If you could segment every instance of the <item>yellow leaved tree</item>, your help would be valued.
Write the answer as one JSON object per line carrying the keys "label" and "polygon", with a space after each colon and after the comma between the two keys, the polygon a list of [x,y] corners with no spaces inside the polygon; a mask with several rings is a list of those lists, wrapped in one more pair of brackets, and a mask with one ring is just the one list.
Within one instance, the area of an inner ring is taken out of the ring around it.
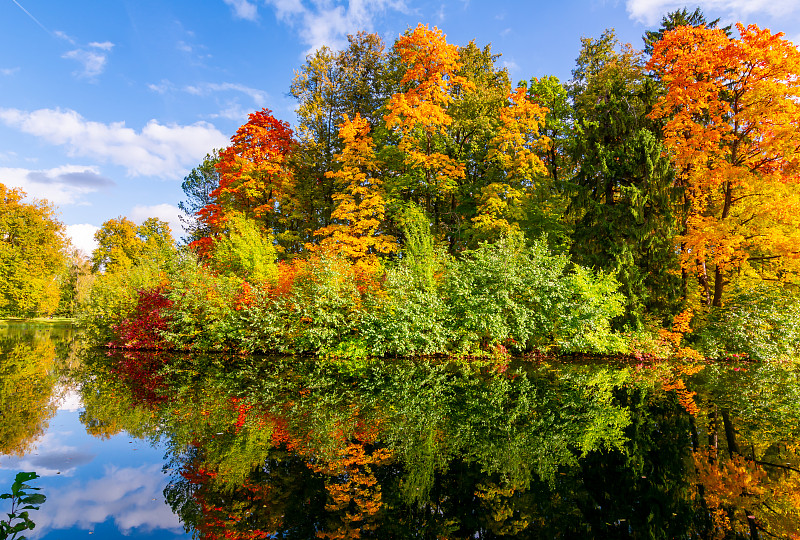
{"label": "yellow leaved tree", "polygon": [[535,179],[547,176],[547,169],[540,156],[550,143],[546,137],[539,137],[539,129],[544,125],[547,109],[529,100],[526,87],[519,87],[508,96],[508,104],[499,111],[499,127],[496,134],[490,142],[491,148],[487,157],[503,172],[502,179],[483,187],[478,202],[478,215],[472,219],[479,236],[490,238],[519,231],[518,221],[523,218],[525,210],[523,202],[528,197],[535,186]]}
{"label": "yellow leaved tree", "polygon": [[350,259],[359,267],[366,270],[379,268],[378,254],[386,254],[397,250],[396,238],[381,231],[381,225],[385,216],[385,203],[381,181],[377,174],[378,164],[368,121],[358,114],[351,120],[345,114],[344,121],[339,126],[339,135],[344,145],[343,149],[335,158],[341,165],[340,170],[326,173],[337,184],[337,191],[333,196],[335,207],[331,217],[334,223],[316,231],[315,235],[322,238],[317,249],[331,249]]}

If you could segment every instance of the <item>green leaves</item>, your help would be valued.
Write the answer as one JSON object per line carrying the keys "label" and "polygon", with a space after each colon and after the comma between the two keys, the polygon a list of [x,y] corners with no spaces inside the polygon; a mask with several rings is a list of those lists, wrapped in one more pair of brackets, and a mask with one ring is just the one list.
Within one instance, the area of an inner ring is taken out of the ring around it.
{"label": "green leaves", "polygon": [[8,515],[8,520],[0,520],[0,540],[13,539],[25,540],[24,536],[17,537],[19,533],[26,530],[31,530],[35,528],[35,524],[30,518],[27,510],[38,510],[40,505],[45,502],[47,496],[37,493],[29,493],[33,491],[37,491],[41,488],[31,486],[25,483],[40,477],[34,472],[18,472],[11,487],[11,493],[0,494],[0,499],[11,499],[11,511]]}

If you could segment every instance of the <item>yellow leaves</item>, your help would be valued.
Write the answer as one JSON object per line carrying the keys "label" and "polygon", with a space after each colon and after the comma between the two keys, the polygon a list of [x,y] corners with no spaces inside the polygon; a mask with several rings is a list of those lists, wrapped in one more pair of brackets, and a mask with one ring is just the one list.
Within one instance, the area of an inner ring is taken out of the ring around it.
{"label": "yellow leaves", "polygon": [[546,149],[551,142],[545,137],[538,137],[540,128],[544,125],[547,109],[529,101],[525,87],[519,87],[509,95],[509,104],[500,111],[500,127],[497,134],[490,143],[492,147],[487,157],[497,162],[501,169],[507,171],[508,177],[515,180],[529,179],[537,175],[547,175],[547,169],[536,153]]}
{"label": "yellow leaves", "polygon": [[339,171],[325,173],[328,177],[334,179],[339,190],[333,197],[336,207],[331,217],[336,223],[315,231],[314,235],[323,237],[319,247],[337,250],[345,256],[362,266],[364,270],[375,269],[380,266],[377,255],[393,252],[398,248],[394,236],[382,234],[380,228],[385,216],[385,203],[382,192],[380,178],[374,174],[378,167],[369,125],[366,119],[358,115],[353,119],[345,118],[338,131],[344,144],[342,152],[335,157],[342,164]]}
{"label": "yellow leaves", "polygon": [[547,168],[537,153],[545,149],[551,142],[545,137],[539,137],[539,129],[544,125],[547,109],[529,101],[525,87],[519,87],[508,96],[508,104],[499,111],[499,129],[490,142],[491,147],[487,158],[497,164],[498,168],[504,172],[506,182],[494,182],[481,188],[481,194],[478,200],[478,215],[472,219],[478,237],[489,238],[512,234],[520,230],[517,222],[523,217],[523,202],[528,196],[526,188],[534,183],[533,178],[547,176]]}
{"label": "yellow leaves", "polygon": [[522,218],[522,201],[524,197],[523,191],[512,187],[508,184],[500,183],[491,183],[481,189],[481,196],[478,203],[478,215],[472,219],[475,228],[479,236],[486,238],[495,238],[519,231],[519,227],[516,221]]}

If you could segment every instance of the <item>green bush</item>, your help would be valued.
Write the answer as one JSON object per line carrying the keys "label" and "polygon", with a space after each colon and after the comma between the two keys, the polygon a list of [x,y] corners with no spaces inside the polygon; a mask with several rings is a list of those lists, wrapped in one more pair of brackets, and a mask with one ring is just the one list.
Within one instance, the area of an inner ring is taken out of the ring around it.
{"label": "green bush", "polygon": [[389,355],[399,355],[403,356],[436,354],[447,352],[448,337],[446,325],[447,307],[435,286],[429,282],[427,276],[416,271],[416,264],[404,263],[387,269],[384,285],[385,298],[378,298],[363,315],[360,330],[362,338],[371,354],[378,356]]}
{"label": "green bush", "polygon": [[85,301],[81,304],[76,318],[79,325],[84,327],[91,344],[103,345],[113,340],[114,336],[113,328],[129,316],[134,310],[138,301],[138,291],[152,289],[160,285],[166,278],[166,260],[159,258],[146,258],[124,271],[101,274],[94,279],[91,289]]}
{"label": "green bush", "polygon": [[739,289],[732,291],[727,305],[712,311],[703,327],[696,331],[695,347],[706,356],[717,359],[745,356],[757,361],[777,361],[795,358],[800,350],[800,300],[782,287],[769,285],[763,285],[748,289]]}
{"label": "green bush", "polygon": [[174,261],[169,270],[169,280],[166,294],[172,305],[163,313],[169,322],[169,327],[164,336],[168,343],[179,349],[216,350],[239,348],[239,343],[243,338],[243,324],[236,309],[236,299],[245,284],[241,279],[233,276],[216,275],[198,261],[194,254],[188,251],[182,251]]}
{"label": "green bush", "polygon": [[567,350],[583,350],[589,352],[608,352],[624,349],[623,340],[610,330],[609,319],[621,313],[622,301],[612,277],[594,273],[579,267],[567,272],[568,259],[564,256],[550,254],[542,240],[527,246],[518,238],[505,238],[493,244],[486,243],[450,264],[445,278],[444,293],[449,309],[448,322],[454,349],[467,350],[477,344],[486,347],[502,344],[518,350],[547,349],[555,345]]}

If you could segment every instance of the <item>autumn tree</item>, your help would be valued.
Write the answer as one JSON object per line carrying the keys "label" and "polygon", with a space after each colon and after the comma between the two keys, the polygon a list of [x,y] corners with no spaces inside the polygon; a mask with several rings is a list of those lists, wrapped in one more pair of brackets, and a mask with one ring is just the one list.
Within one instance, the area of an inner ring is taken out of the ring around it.
{"label": "autumn tree", "polygon": [[219,187],[211,192],[211,202],[196,212],[199,219],[212,234],[194,241],[190,245],[202,256],[208,256],[216,234],[224,233],[227,216],[230,212],[237,212],[262,221],[283,243],[284,248],[292,245],[296,238],[297,223],[293,223],[291,196],[294,185],[292,172],[287,162],[295,143],[292,130],[286,122],[276,119],[268,108],[250,114],[248,122],[241,126],[231,140],[231,145],[218,153],[219,161],[216,166],[220,179]]}
{"label": "autumn tree", "polygon": [[443,152],[441,137],[453,120],[446,110],[454,99],[453,94],[457,87],[469,87],[468,81],[457,73],[460,68],[458,47],[447,44],[444,34],[440,30],[419,24],[414,30],[401,36],[396,42],[393,50],[402,66],[401,91],[393,94],[389,100],[387,107],[388,112],[384,118],[387,128],[394,130],[399,138],[397,149],[400,154],[400,165],[394,189],[402,193],[403,197],[419,204],[433,217],[434,227],[438,227],[443,200],[457,189],[457,180],[465,177],[464,165]]}
{"label": "autumn tree", "polygon": [[107,272],[112,272],[129,268],[138,257],[141,252],[142,247],[136,233],[137,225],[126,217],[120,216],[117,218],[113,218],[104,222],[99,230],[95,233],[94,238],[99,246],[93,251],[92,256],[93,271],[98,273],[101,269]]}
{"label": "autumn tree", "polygon": [[50,315],[57,309],[60,295],[58,277],[64,269],[66,257],[65,251],[67,242],[64,236],[64,226],[56,219],[53,208],[45,201],[35,200],[29,204],[22,201],[26,194],[18,189],[9,189],[0,183],[0,315],[30,317],[38,315]]}
{"label": "autumn tree", "polygon": [[[339,167],[334,156],[342,150],[342,143],[338,135],[338,126],[344,114],[351,118],[359,115],[367,120],[372,128],[382,121],[381,112],[386,95],[386,60],[383,41],[377,34],[361,33],[348,36],[348,46],[342,51],[334,51],[324,46],[307,57],[306,61],[296,73],[289,92],[299,101],[297,109],[299,145],[293,161],[295,188],[294,204],[309,232],[331,224],[331,215],[335,206],[333,198],[336,188],[334,180],[325,174]],[[309,241],[310,234],[300,234]]]}
{"label": "autumn tree", "polygon": [[721,306],[726,285],[737,275],[761,279],[789,279],[797,275],[800,250],[800,195],[797,188],[800,159],[800,133],[796,128],[800,115],[800,51],[780,33],[774,35],[767,29],[737,24],[739,38],[729,38],[723,29],[683,26],[669,32],[655,45],[649,65],[664,83],[666,92],[652,112],[652,118],[667,120],[664,129],[665,142],[677,169],[678,181],[686,193],[686,215],[680,240],[680,261],[683,269],[697,277],[703,303],[709,306]]}
{"label": "autumn tree", "polygon": [[376,267],[376,255],[396,251],[397,245],[394,237],[382,233],[381,226],[385,216],[385,202],[380,178],[376,173],[378,167],[368,121],[357,114],[352,120],[346,117],[339,127],[339,134],[345,147],[336,157],[342,168],[335,172],[329,172],[328,176],[334,179],[338,189],[334,197],[336,207],[332,215],[334,223],[317,231],[315,235],[322,237],[320,245],[338,250],[349,259],[370,267]]}
{"label": "autumn tree", "polygon": [[544,124],[546,110],[529,100],[525,87],[521,86],[509,94],[507,103],[499,112],[499,125],[495,135],[489,142],[490,150],[487,157],[502,173],[497,175],[497,181],[491,183],[482,188],[478,201],[478,215],[473,219],[477,235],[484,238],[496,238],[520,230],[517,222],[523,219],[523,203],[532,195],[534,188],[540,184],[539,180],[546,176],[547,169],[537,153],[549,145],[549,140],[538,137],[540,126]]}
{"label": "autumn tree", "polygon": [[102,270],[106,273],[113,273],[127,270],[144,257],[162,258],[165,250],[171,249],[174,243],[169,225],[160,219],[152,217],[147,219],[139,226],[126,217],[121,216],[105,221],[94,237],[98,244],[92,255],[92,268],[95,273]]}

